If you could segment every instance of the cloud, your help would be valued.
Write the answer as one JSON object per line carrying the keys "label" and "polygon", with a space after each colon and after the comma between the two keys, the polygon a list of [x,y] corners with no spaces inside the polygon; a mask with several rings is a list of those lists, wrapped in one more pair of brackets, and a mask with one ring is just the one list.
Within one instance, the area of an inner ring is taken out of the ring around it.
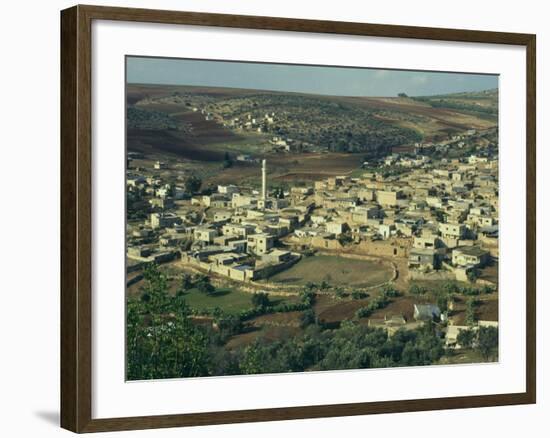
{"label": "cloud", "polygon": [[428,78],[427,75],[416,75],[411,78],[411,81],[412,83],[422,85],[420,84],[425,84],[428,82]]}

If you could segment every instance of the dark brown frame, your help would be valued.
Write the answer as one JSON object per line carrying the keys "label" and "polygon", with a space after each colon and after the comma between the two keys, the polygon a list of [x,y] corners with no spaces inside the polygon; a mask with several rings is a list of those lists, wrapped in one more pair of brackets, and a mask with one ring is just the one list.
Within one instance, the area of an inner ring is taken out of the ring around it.
{"label": "dark brown frame", "polygon": [[[295,19],[282,18],[88,6],[80,5],[61,11],[61,426],[76,433],[265,421],[448,409],[524,404],[536,403],[536,175],[535,126],[536,98],[536,36],[531,34],[510,33]],[[92,419],[92,367],[91,224],[91,180],[92,176],[91,135],[91,20],[110,20],[291,31],[370,36],[516,45],[526,47],[527,101],[527,221],[526,252],[527,258],[526,391],[522,393],[328,405],[137,417]]]}

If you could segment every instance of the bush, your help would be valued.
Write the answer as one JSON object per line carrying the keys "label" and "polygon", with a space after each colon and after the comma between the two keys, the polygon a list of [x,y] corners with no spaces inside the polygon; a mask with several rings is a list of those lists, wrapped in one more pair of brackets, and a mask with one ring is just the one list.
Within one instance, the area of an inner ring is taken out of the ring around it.
{"label": "bush", "polygon": [[390,300],[385,297],[384,295],[380,295],[369,302],[368,308],[373,312],[379,309],[381,309],[385,307],[389,304]]}
{"label": "bush", "polygon": [[255,307],[268,307],[270,304],[270,302],[268,294],[264,292],[257,292],[259,293],[254,293],[251,298],[252,305]]}
{"label": "bush", "polygon": [[388,285],[383,290],[383,295],[387,298],[393,298],[398,297],[402,294],[399,291],[392,286]]}
{"label": "bush", "polygon": [[197,284],[196,285],[197,290],[201,293],[208,295],[212,294],[215,290],[215,287],[208,281],[209,282],[203,281],[202,281]]}
{"label": "bush", "polygon": [[475,340],[476,334],[473,330],[460,330],[457,336],[457,342],[461,347],[466,348],[471,348],[473,345]]}
{"label": "bush", "polygon": [[369,295],[365,292],[361,291],[354,291],[351,293],[351,297],[356,300],[361,299],[367,298],[368,296]]}
{"label": "bush", "polygon": [[310,325],[318,323],[317,322],[317,318],[315,312],[311,308],[304,311],[300,318],[300,324],[301,328],[304,328]]}
{"label": "bush", "polygon": [[480,276],[480,271],[477,269],[472,269],[467,272],[467,277],[470,282],[475,283],[476,281]]}
{"label": "bush", "polygon": [[372,310],[370,308],[366,307],[361,307],[355,312],[355,316],[358,318],[361,318],[368,317],[372,314]]}
{"label": "bush", "polygon": [[419,296],[420,295],[424,295],[427,291],[425,288],[421,287],[416,284],[412,284],[409,289],[409,293],[413,295]]}
{"label": "bush", "polygon": [[498,353],[498,329],[494,327],[480,327],[479,330],[477,344],[477,348],[480,353],[486,361],[490,360],[494,354]]}

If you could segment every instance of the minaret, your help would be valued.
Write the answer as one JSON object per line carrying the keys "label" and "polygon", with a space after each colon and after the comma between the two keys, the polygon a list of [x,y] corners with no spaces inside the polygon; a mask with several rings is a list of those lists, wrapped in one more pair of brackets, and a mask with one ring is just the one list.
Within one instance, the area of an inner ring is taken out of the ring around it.
{"label": "minaret", "polygon": [[262,186],[261,197],[265,205],[266,198],[267,184],[267,178],[266,161],[264,158],[262,161]]}

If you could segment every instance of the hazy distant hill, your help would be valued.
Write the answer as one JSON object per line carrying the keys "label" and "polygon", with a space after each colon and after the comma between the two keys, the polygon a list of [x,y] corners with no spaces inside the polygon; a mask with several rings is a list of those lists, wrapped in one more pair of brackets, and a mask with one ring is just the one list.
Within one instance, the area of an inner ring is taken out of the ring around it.
{"label": "hazy distant hill", "polygon": [[[289,138],[310,148],[339,152],[358,152],[370,154],[385,154],[393,147],[412,143],[425,139],[442,139],[468,129],[484,129],[496,126],[498,106],[498,94],[496,90],[476,93],[459,93],[451,95],[412,98],[404,97],[363,97],[329,96],[242,89],[130,84],[127,89],[128,121],[128,144],[130,149],[140,149],[146,146],[176,153],[190,150],[213,154],[209,159],[218,159],[216,144],[225,147],[229,141],[233,144],[265,144],[273,137]],[[246,126],[251,120],[255,121],[253,129]],[[269,123],[262,123],[268,118],[274,119]]]}
{"label": "hazy distant hill", "polygon": [[443,95],[428,96],[422,97],[415,97],[414,99],[420,102],[428,103],[431,107],[438,108],[443,108],[460,111],[466,113],[477,115],[479,117],[494,121],[496,123],[498,115],[498,89],[493,89],[477,92],[466,92]]}

